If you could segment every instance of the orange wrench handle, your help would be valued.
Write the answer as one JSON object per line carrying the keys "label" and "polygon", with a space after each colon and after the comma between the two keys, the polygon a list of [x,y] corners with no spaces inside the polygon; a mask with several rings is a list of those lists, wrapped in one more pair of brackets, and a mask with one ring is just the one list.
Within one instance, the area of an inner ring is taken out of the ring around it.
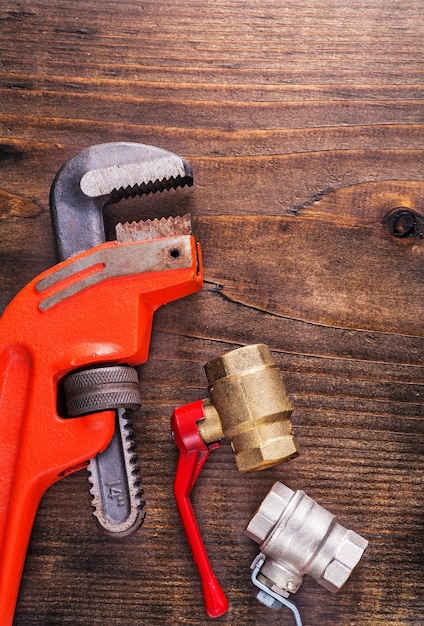
{"label": "orange wrench handle", "polygon": [[[114,432],[114,410],[76,418],[66,418],[58,414],[58,389],[61,379],[73,370],[93,365],[125,363],[136,366],[147,359],[153,314],[160,305],[198,291],[202,284],[202,268],[199,247],[190,235],[181,246],[181,255],[175,255],[176,243],[173,237],[169,238],[169,247],[173,254],[163,269],[152,267],[152,255],[157,248],[153,241],[120,244],[109,242],[74,257],[52,268],[29,283],[11,302],[0,319],[0,622],[2,626],[11,626],[24,561],[34,519],[40,500],[47,488],[63,476],[79,469],[87,460],[106,448]],[[160,255],[166,253],[166,245],[162,245]]]}
{"label": "orange wrench handle", "polygon": [[[3,383],[0,405],[1,416],[0,427],[0,485],[0,616],[2,625],[12,624],[17,594],[29,539],[39,502],[46,489],[63,475],[80,468],[87,458],[88,449],[94,453],[105,447],[112,436],[114,427],[114,411],[67,421],[54,416],[46,432],[47,419],[32,419],[33,414],[27,409],[26,404],[31,396],[36,397],[31,388],[35,384],[33,362],[25,348],[20,345],[6,347],[0,358],[0,376]],[[18,380],[20,389],[10,392],[15,387]],[[41,427],[37,429],[37,420]]]}

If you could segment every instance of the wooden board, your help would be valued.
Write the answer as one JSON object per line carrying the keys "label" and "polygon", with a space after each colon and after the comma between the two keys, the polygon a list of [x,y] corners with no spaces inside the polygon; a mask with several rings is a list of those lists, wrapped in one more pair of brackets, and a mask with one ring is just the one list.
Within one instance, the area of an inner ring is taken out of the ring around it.
{"label": "wooden board", "polygon": [[[144,525],[135,535],[117,541],[102,534],[93,520],[85,472],[64,478],[45,494],[35,521],[15,616],[14,626],[141,626],[207,623],[199,582],[172,496],[172,481],[178,455],[168,425],[174,406],[207,396],[204,362],[231,348],[259,341],[268,344],[281,371],[294,407],[292,419],[302,455],[291,463],[252,475],[239,475],[228,440],[208,459],[192,498],[212,564],[230,602],[229,613],[215,622],[235,626],[292,624],[291,614],[266,609],[250,595],[249,566],[258,549],[242,532],[256,508],[276,479],[306,492],[371,543],[343,591],[333,596],[308,577],[295,597],[306,626],[418,626],[424,622],[422,541],[423,365],[424,170],[422,164],[422,53],[424,5],[420,0],[382,0],[235,1],[82,1],[3,0],[0,9],[0,304],[2,309],[31,278],[56,262],[48,208],[49,187],[60,165],[82,148],[95,143],[124,140],[154,144],[186,156],[194,169],[195,187],[109,206],[106,217],[110,237],[117,221],[191,212],[204,253],[205,285],[200,293],[162,308],[156,313],[149,361],[139,368],[144,403],[134,425],[148,511]],[[415,216],[415,229],[406,237],[395,236],[392,217],[400,207]]]}

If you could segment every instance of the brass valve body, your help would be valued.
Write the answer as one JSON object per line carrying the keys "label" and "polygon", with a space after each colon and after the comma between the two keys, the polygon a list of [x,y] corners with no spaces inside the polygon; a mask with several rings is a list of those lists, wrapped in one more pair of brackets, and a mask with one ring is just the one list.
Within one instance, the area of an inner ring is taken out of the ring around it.
{"label": "brass valve body", "polygon": [[209,385],[210,400],[204,400],[205,419],[198,423],[198,429],[205,443],[211,443],[225,437],[230,439],[235,452],[238,469],[242,472],[261,470],[296,457],[300,453],[293,433],[290,418],[293,409],[284,387],[279,368],[275,365],[268,347],[263,344],[254,344],[231,351],[208,362],[205,366],[205,370]]}

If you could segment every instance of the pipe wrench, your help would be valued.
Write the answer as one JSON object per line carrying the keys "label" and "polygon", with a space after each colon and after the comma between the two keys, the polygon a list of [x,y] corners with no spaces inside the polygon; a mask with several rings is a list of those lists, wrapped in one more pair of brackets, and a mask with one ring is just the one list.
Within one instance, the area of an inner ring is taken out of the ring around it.
{"label": "pipe wrench", "polygon": [[[50,210],[59,260],[63,260],[106,241],[103,212],[106,206],[125,198],[193,185],[191,168],[185,160],[175,154],[153,146],[124,142],[93,145],[68,160],[55,176],[50,195]],[[78,416],[108,408],[116,408],[116,425],[112,441],[105,451],[90,460],[88,468],[94,514],[99,524],[110,534],[116,537],[127,535],[136,530],[144,520],[141,482],[131,427],[131,418],[128,410],[139,408],[140,402],[137,372],[123,365],[106,368],[97,368],[74,373],[65,379],[64,386],[68,415]],[[191,224],[188,216],[118,226],[120,240],[161,238],[191,233]]]}
{"label": "pipe wrench", "polygon": [[[18,589],[32,526],[40,500],[47,488],[62,477],[87,466],[87,460],[108,448],[115,430],[115,410],[98,410],[82,416],[70,417],[63,407],[64,381],[69,375],[84,369],[125,364],[132,368],[147,360],[153,316],[156,309],[163,304],[193,293],[201,288],[203,277],[200,246],[190,232],[176,232],[175,224],[187,224],[187,218],[176,218],[168,222],[119,225],[115,241],[83,244],[93,246],[78,252],[35,278],[9,303],[0,320],[0,623],[4,626],[12,624]],[[125,179],[128,194],[134,177]]]}

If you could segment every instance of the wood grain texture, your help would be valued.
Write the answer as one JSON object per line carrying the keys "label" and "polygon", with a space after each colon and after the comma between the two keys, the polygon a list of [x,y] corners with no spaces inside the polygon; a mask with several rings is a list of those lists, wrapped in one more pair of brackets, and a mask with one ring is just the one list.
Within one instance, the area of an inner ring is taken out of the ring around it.
{"label": "wood grain texture", "polygon": [[423,624],[422,489],[424,346],[423,239],[418,234],[394,238],[384,217],[397,207],[409,207],[422,221],[424,213],[422,50],[424,6],[421,0],[364,0],[156,1],[3,0],[0,7],[0,305],[3,309],[22,286],[56,261],[47,205],[51,180],[63,162],[87,145],[121,139],[155,144],[187,157],[194,169],[194,188],[130,201],[108,208],[107,223],[111,237],[115,221],[191,211],[204,252],[205,286],[201,293],[162,308],[156,315],[149,362],[140,367],[143,406],[135,425],[147,507],[146,524],[133,536],[117,541],[102,535],[92,517],[86,478],[83,472],[59,481],[43,498],[32,534],[14,622],[15,626],[157,625],[206,624],[199,581],[171,494],[177,454],[168,429],[173,407],[207,395],[203,363],[226,350],[249,343],[267,342],[281,370],[295,409],[292,419],[303,453],[292,463],[253,475],[239,475],[228,442],[209,458],[192,498],[212,562],[230,601],[229,613],[215,623],[239,626],[290,624],[291,615],[265,609],[249,593],[249,565],[257,549],[243,534],[244,527],[275,479],[306,492],[371,542],[369,548],[342,592],[333,596],[308,578],[295,597],[306,626],[414,626]]}

